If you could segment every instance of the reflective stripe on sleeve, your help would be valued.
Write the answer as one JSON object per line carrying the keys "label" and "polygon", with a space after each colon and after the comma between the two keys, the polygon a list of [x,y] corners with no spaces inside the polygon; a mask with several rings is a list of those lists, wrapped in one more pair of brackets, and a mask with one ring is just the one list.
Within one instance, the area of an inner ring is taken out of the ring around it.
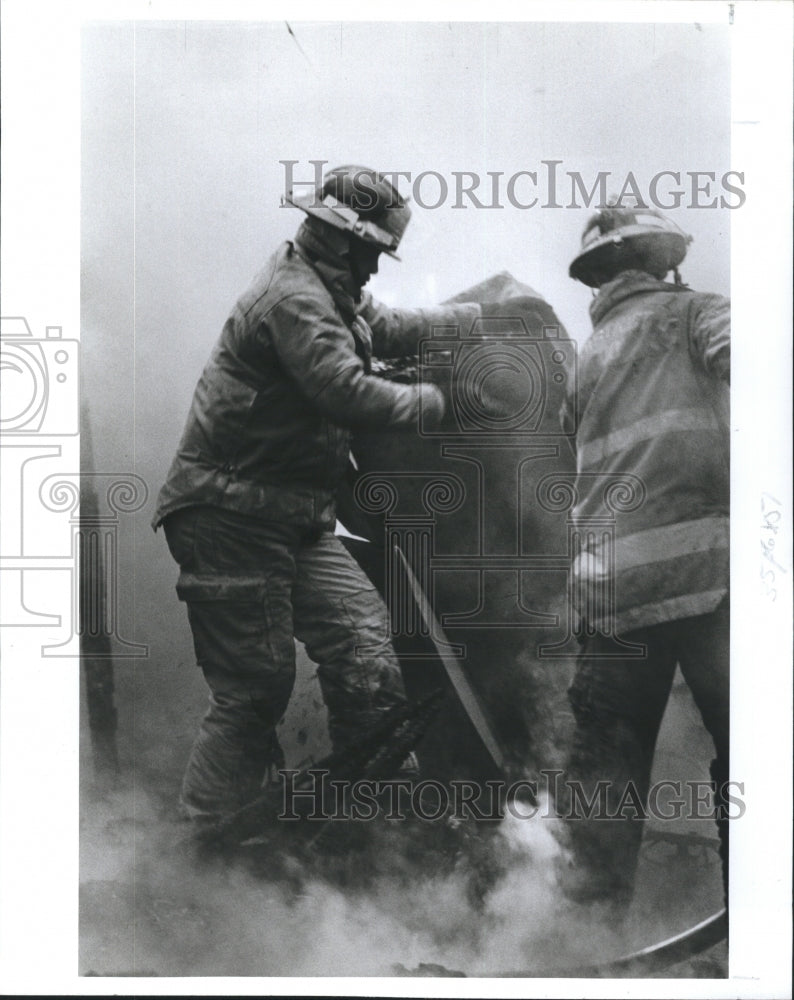
{"label": "reflective stripe on sleeve", "polygon": [[615,558],[618,572],[634,567],[664,561],[699,552],[728,548],[730,544],[729,522],[727,517],[715,517],[666,525],[616,539]]}
{"label": "reflective stripe on sleeve", "polygon": [[638,628],[680,619],[699,616],[715,610],[729,591],[727,586],[696,593],[683,595],[619,611],[615,617],[615,628],[617,632],[622,633]]}
{"label": "reflective stripe on sleeve", "polygon": [[[716,549],[728,549],[730,544],[729,521],[727,517],[716,517],[676,523],[649,529],[615,540],[615,555],[616,573],[627,569],[666,561],[684,556]],[[602,578],[609,572],[598,549],[587,549],[582,551],[574,562],[574,569],[578,575]]]}
{"label": "reflective stripe on sleeve", "polygon": [[587,441],[578,443],[578,469],[582,471],[596,465],[605,458],[616,453],[628,450],[637,444],[665,433],[720,429],[715,416],[711,409],[690,407],[663,411],[640,419],[628,426],[615,430],[604,436]]}
{"label": "reflective stripe on sleeve", "polygon": [[694,616],[712,611],[727,592],[729,560],[729,523],[727,517],[713,517],[652,528],[611,542],[606,535],[601,534],[602,542],[580,552],[571,567],[572,599],[582,617],[599,628],[626,630],[678,618]]}

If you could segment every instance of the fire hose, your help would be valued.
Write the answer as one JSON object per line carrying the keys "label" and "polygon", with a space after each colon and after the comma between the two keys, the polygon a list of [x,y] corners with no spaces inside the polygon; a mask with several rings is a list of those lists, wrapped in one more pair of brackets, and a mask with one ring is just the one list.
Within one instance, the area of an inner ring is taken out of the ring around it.
{"label": "fire hose", "polygon": [[[653,945],[606,962],[574,967],[509,971],[485,971],[472,974],[475,978],[618,978],[647,976],[693,957],[727,938],[728,928],[727,910],[723,909],[685,931]],[[421,963],[415,969],[409,970],[402,966],[395,967],[394,974],[401,976],[435,977],[469,977],[468,973],[447,969],[439,964]]]}

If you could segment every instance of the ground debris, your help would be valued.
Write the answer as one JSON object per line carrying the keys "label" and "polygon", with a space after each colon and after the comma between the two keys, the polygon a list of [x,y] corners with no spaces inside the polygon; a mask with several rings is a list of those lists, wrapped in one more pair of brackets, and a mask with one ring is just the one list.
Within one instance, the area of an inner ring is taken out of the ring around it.
{"label": "ground debris", "polygon": [[399,962],[392,966],[392,974],[399,977],[435,977],[458,978],[467,978],[466,973],[456,970],[451,970],[440,964],[436,963],[428,963],[422,962],[415,968],[410,970]]}

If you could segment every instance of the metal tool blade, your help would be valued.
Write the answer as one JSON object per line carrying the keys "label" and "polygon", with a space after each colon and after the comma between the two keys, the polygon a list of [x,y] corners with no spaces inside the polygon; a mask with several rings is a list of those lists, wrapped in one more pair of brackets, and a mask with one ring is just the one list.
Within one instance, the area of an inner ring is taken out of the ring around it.
{"label": "metal tool blade", "polygon": [[408,579],[415,602],[429,632],[430,638],[460,701],[494,762],[503,771],[505,766],[504,755],[486,717],[484,710],[477,696],[457,659],[437,641],[436,637],[446,642],[442,628],[433,611],[429,601],[399,546],[394,545],[394,549],[398,556]]}

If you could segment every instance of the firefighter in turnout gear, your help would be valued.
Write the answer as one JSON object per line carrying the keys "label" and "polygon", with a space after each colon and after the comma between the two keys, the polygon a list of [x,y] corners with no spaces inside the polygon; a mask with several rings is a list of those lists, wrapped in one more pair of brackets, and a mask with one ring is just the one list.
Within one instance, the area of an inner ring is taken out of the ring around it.
{"label": "firefighter in turnout gear", "polygon": [[294,636],[301,640],[317,666],[335,751],[352,743],[386,711],[405,700],[401,672],[390,641],[386,608],[371,583],[334,534],[336,492],[347,470],[351,427],[413,427],[422,407],[425,418],[443,415],[444,398],[434,386],[401,386],[370,375],[370,357],[412,354],[434,324],[471,326],[481,313],[475,304],[405,311],[380,306],[364,289],[382,251],[394,257],[411,211],[387,179],[367,168],[346,165],[328,173],[318,191],[284,200],[307,213],[294,239],[280,246],[233,308],[198,383],[180,444],[159,497],[154,526],[163,524],[171,553],[180,566],[177,595],[186,603],[197,659],[210,690],[210,704],[190,754],[180,798],[185,814],[201,822],[217,822],[257,795],[268,769],[284,763],[274,730],[287,708],[295,677]]}
{"label": "firefighter in turnout gear", "polygon": [[[678,664],[717,750],[711,766],[726,897],[728,833],[724,792],[728,776],[729,730],[729,415],[730,301],[718,295],[697,293],[684,286],[677,271],[691,239],[657,211],[608,207],[590,219],[569,275],[598,290],[590,308],[594,331],[579,354],[579,387],[571,386],[562,412],[563,426],[576,434],[577,498],[573,514],[576,525],[614,523],[614,541],[598,530],[587,533],[571,567],[572,600],[582,620],[582,646],[569,696],[576,721],[566,778],[583,784],[590,798],[600,781],[608,782],[606,817],[588,820],[579,815],[570,796],[559,804],[571,854],[560,874],[562,890],[578,901],[610,900],[622,908],[631,897],[643,826],[630,810],[616,814],[631,784],[645,809],[656,739]],[[624,479],[639,501],[609,507],[608,488]],[[674,283],[663,280],[673,270]]]}

